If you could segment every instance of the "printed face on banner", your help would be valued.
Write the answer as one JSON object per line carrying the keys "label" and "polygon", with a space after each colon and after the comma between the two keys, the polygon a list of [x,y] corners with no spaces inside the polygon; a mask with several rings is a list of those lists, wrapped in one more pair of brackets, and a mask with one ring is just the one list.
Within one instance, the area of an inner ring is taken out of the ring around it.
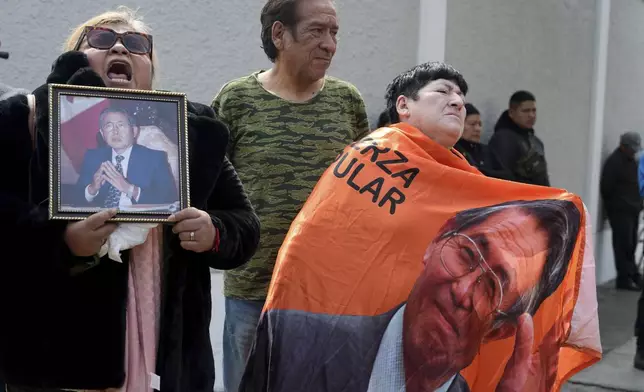
{"label": "printed face on banner", "polygon": [[487,340],[504,338],[515,334],[519,316],[525,313],[533,315],[543,300],[554,292],[565,276],[579,227],[579,213],[573,203],[566,201],[546,200],[529,202],[514,202],[503,205],[464,211],[448,222],[437,238],[430,244],[424,259],[424,268],[409,297],[405,311],[404,344],[406,363],[412,366],[422,363],[424,376],[427,380],[427,386],[434,386],[432,380],[440,383],[446,375],[453,375],[469,365],[479,351],[480,345]]}
{"label": "printed face on banner", "polygon": [[255,341],[256,350],[248,356],[244,387],[253,389],[334,391],[338,390],[389,391],[521,391],[538,392],[555,390],[576,372],[601,358],[590,221],[580,198],[564,190],[493,179],[481,175],[466,162],[413,127],[402,123],[378,130],[345,148],[319,181],[289,231],[281,247]]}

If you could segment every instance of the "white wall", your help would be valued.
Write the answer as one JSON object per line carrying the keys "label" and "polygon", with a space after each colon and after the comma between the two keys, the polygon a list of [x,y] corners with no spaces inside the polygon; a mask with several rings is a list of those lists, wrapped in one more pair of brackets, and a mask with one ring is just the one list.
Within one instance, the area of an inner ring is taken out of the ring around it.
{"label": "white wall", "polygon": [[619,142],[619,135],[627,131],[639,131],[644,137],[644,112],[642,108],[642,95],[644,88],[644,2],[640,0],[612,0],[611,21],[609,36],[608,63],[604,131],[604,157],[608,156],[617,146]]}
{"label": "white wall", "polygon": [[[43,83],[70,29],[94,15],[124,3],[132,7],[138,6],[153,28],[155,48],[160,58],[160,73],[159,88],[188,92],[189,98],[208,104],[226,81],[249,73],[257,69],[271,67],[261,48],[259,16],[264,1],[252,0],[219,1],[189,0],[166,1],[142,0],[127,3],[120,0],[105,0],[101,2],[89,2],[85,0],[64,0],[51,1],[39,0],[1,0],[0,5],[0,38],[2,49],[11,53],[10,61],[0,60],[0,81],[13,86],[32,89]],[[340,29],[338,50],[330,73],[355,83],[366,99],[371,122],[375,122],[379,113],[384,107],[384,94],[387,84],[400,72],[416,64],[419,0],[380,1],[376,0],[338,0]],[[65,17],[48,16],[61,13],[64,8]]]}
{"label": "white wall", "polygon": [[[603,160],[619,145],[619,136],[626,131],[638,131],[644,136],[644,112],[641,105],[641,99],[644,88],[644,23],[644,2],[640,0],[613,0],[611,4],[606,87],[602,155]],[[598,262],[598,284],[612,279],[616,276],[612,250],[611,231],[608,222],[604,221],[602,226],[603,232],[598,238],[596,255],[601,255],[601,267]],[[637,258],[642,254],[639,246],[635,257]]]}
{"label": "white wall", "polygon": [[552,185],[565,188],[583,196],[586,171],[586,153],[590,120],[595,1],[559,0],[458,0],[448,1],[447,22],[446,60],[463,72],[470,86],[469,100],[482,111],[486,136],[489,137],[500,113],[507,108],[509,97],[515,90],[526,89],[536,94],[538,112],[535,130],[545,145]]}
{"label": "white wall", "polygon": [[418,43],[418,22],[419,0],[336,0],[339,14],[340,32],[338,51],[330,71],[332,75],[348,80],[357,86],[366,102],[371,126],[376,126],[378,116],[385,107],[384,98],[386,87],[398,74],[416,65],[416,58]]}

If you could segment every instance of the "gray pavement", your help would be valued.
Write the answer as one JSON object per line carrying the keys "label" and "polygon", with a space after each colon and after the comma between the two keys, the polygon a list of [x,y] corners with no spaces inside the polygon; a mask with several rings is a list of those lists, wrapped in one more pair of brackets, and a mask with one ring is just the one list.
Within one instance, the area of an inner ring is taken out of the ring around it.
{"label": "gray pavement", "polygon": [[635,392],[644,391],[644,372],[637,370],[632,367],[635,350],[635,339],[633,338],[628,343],[613,350],[606,354],[601,362],[595,366],[580,373],[573,378],[573,382],[576,382],[578,386],[595,386],[599,387],[610,388],[621,391],[630,391]]}
{"label": "gray pavement", "polygon": [[635,340],[633,336],[633,331],[639,293],[614,290],[614,282],[598,287],[599,321],[603,352],[603,358],[600,362],[576,375],[562,388],[562,392],[592,392],[615,391],[644,392],[644,372],[633,368],[633,360],[635,349]]}

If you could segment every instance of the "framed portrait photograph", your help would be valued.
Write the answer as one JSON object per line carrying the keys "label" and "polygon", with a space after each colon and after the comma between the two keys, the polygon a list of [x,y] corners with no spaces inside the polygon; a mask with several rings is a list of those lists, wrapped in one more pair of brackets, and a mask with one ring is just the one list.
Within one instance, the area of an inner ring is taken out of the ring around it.
{"label": "framed portrait photograph", "polygon": [[184,93],[133,90],[49,84],[50,133],[50,219],[67,220],[81,220],[101,210],[115,208],[119,211],[111,221],[155,223],[165,223],[170,215],[189,206],[187,119],[187,101]]}

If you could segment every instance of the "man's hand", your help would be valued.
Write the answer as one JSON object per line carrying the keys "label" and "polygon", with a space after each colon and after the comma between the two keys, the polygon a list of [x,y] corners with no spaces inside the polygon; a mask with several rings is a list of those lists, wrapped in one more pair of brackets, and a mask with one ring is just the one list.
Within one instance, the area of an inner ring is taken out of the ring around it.
{"label": "man's hand", "polygon": [[117,224],[106,223],[107,220],[114,217],[117,212],[116,208],[96,213],[90,216],[85,220],[68,224],[64,235],[64,239],[72,254],[82,257],[92,256],[98,252],[109,236],[116,228]]}
{"label": "man's hand", "polygon": [[101,165],[94,175],[93,178],[92,182],[89,186],[88,188],[88,192],[93,196],[95,196],[98,192],[105,182],[105,177],[103,173],[103,169],[102,165]]}
{"label": "man's hand", "polygon": [[191,207],[171,215],[169,220],[176,223],[173,228],[173,232],[179,235],[182,248],[198,253],[208,251],[212,249],[215,238],[216,230],[212,222],[210,215],[204,211]]}
{"label": "man's hand", "polygon": [[103,163],[101,167],[102,167],[106,181],[113,185],[116,189],[123,193],[129,193],[130,191],[131,185],[125,178],[121,173],[119,173],[113,163],[108,161]]}
{"label": "man's hand", "polygon": [[534,338],[534,329],[532,317],[528,314],[524,314],[518,318],[518,324],[513,354],[506,365],[503,375],[496,389],[497,392],[516,392],[523,391],[530,371],[532,349]]}

